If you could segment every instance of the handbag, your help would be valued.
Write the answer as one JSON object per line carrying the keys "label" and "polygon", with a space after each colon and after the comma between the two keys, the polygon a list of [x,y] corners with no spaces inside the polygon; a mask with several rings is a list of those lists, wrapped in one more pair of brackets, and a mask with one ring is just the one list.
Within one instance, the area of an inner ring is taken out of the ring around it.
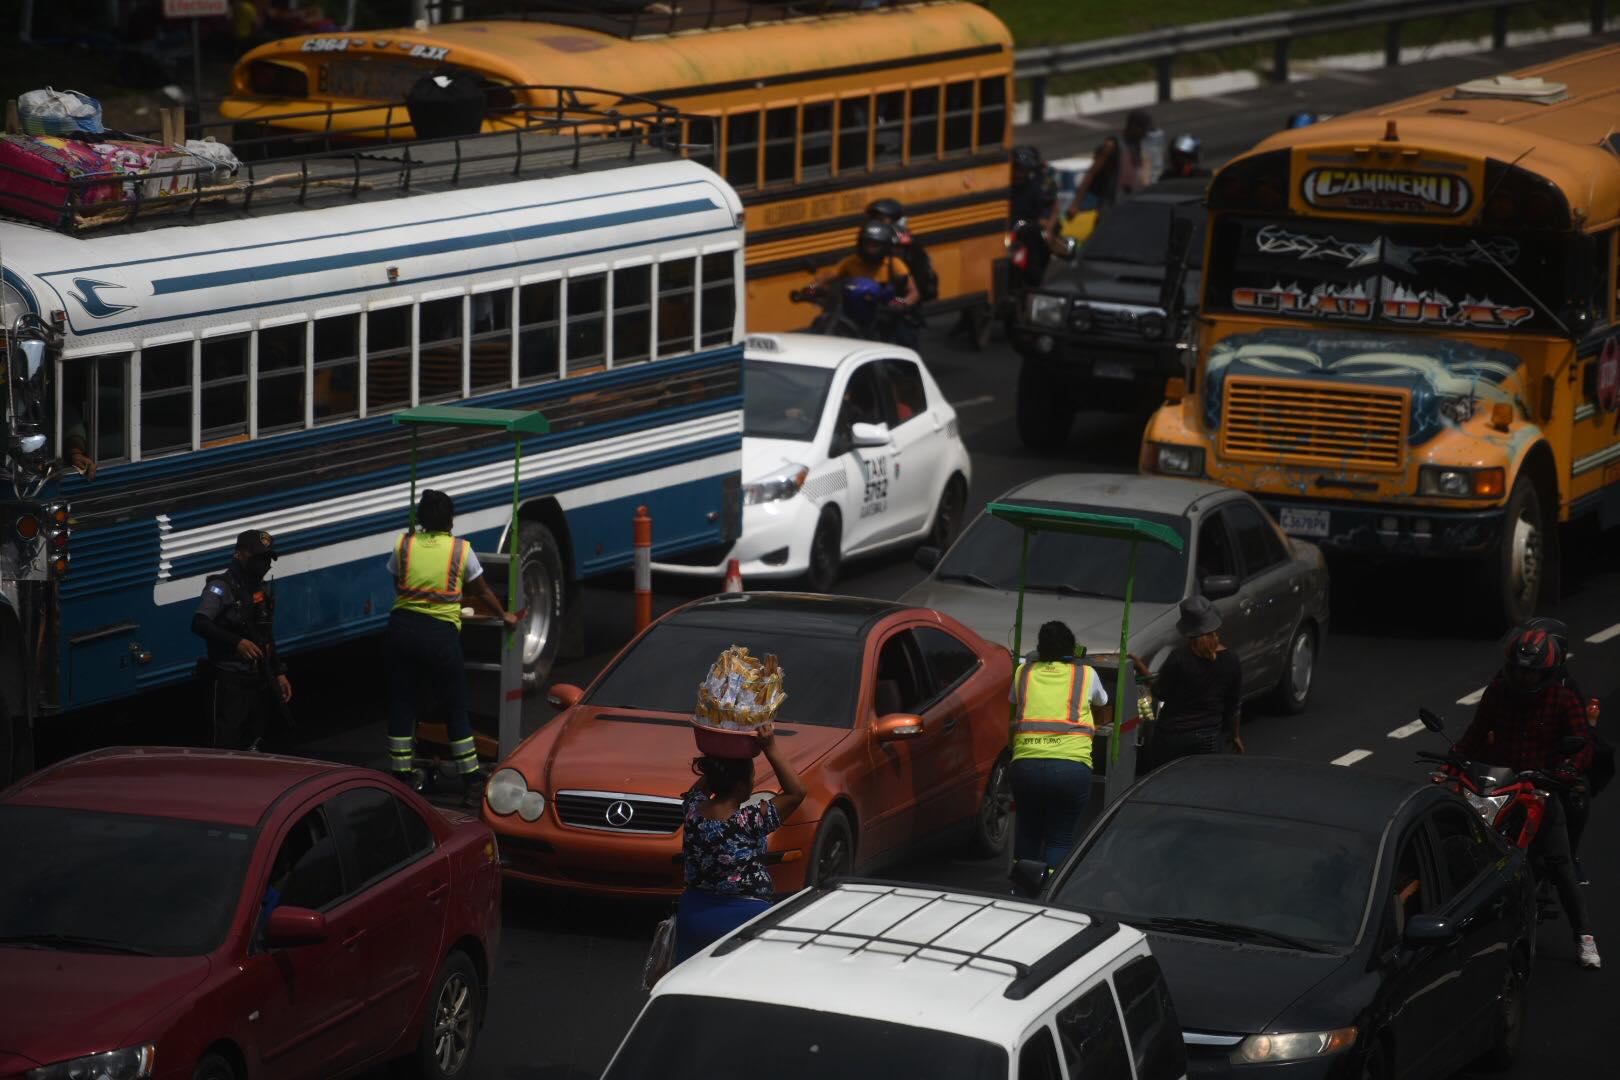
{"label": "handbag", "polygon": [[676,941],[676,916],[672,915],[660,921],[655,929],[651,945],[644,968],[641,986],[644,991],[651,991],[657,983],[673,967]]}

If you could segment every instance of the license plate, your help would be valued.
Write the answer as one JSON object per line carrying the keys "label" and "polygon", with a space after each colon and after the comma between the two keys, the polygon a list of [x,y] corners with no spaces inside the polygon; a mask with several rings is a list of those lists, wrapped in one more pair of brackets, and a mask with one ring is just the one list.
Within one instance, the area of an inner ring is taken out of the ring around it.
{"label": "license plate", "polygon": [[1102,379],[1131,380],[1134,376],[1134,370],[1129,363],[1116,360],[1098,360],[1093,363],[1092,373],[1094,377]]}
{"label": "license plate", "polygon": [[1326,510],[1284,507],[1280,509],[1279,523],[1285,533],[1296,536],[1322,538],[1329,535],[1330,527],[1330,512]]}

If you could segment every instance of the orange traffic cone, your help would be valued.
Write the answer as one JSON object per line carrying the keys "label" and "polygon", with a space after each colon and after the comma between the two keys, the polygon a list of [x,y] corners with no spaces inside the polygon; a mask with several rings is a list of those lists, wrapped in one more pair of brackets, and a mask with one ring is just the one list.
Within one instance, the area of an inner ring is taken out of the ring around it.
{"label": "orange traffic cone", "polygon": [[744,592],[739,559],[733,558],[728,560],[723,592],[728,593],[739,593]]}

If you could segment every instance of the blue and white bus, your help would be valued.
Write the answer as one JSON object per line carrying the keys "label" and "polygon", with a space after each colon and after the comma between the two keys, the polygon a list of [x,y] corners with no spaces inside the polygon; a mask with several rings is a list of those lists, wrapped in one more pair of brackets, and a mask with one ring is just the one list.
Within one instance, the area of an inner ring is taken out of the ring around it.
{"label": "blue and white bus", "polygon": [[[85,233],[0,220],[4,327],[31,313],[52,328],[56,454],[81,433],[96,476],[61,469],[29,513],[49,515],[53,495],[72,506],[68,572],[49,575],[32,602],[0,541],[0,690],[13,771],[25,768],[30,721],[190,678],[201,647],[188,626],[206,576],[226,565],[240,530],[270,530],[282,555],[273,569],[279,645],[290,653],[373,632],[384,626],[393,596],[383,559],[408,518],[411,436],[389,414],[413,405],[442,402],[541,410],[551,434],[523,442],[520,551],[529,612],[524,660],[534,680],[550,669],[578,580],[631,564],[633,508],[645,503],[657,524],[655,555],[732,541],[739,523],[743,214],[736,193],[708,168],[621,138],[589,144],[545,134],[487,137],[263,166],[228,201]],[[422,432],[418,483],[456,496],[458,532],[483,550],[504,549],[511,512],[512,447],[506,435],[469,435],[463,430]],[[0,504],[8,533],[22,511]]]}

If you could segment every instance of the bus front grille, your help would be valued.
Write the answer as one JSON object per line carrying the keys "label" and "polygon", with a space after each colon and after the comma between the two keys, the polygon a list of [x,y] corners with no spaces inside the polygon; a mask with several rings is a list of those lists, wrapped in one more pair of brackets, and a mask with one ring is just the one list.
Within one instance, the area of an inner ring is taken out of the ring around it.
{"label": "bus front grille", "polygon": [[1295,379],[1271,379],[1237,376],[1224,381],[1225,407],[1220,440],[1222,457],[1339,469],[1397,471],[1403,468],[1410,394],[1399,388],[1350,388]]}

